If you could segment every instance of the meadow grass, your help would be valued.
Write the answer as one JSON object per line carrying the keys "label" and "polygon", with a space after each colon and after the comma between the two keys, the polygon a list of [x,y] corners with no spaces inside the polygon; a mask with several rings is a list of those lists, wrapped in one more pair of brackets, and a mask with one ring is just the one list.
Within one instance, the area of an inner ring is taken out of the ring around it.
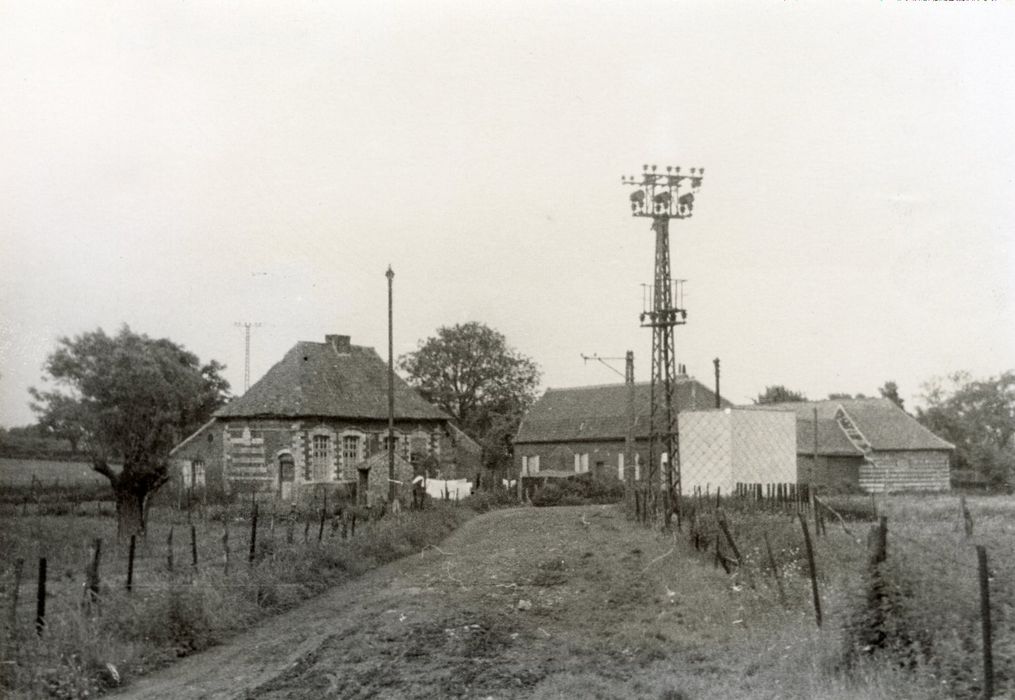
{"label": "meadow grass", "polygon": [[[116,686],[130,678],[217,643],[265,617],[290,608],[330,586],[389,561],[439,542],[474,512],[467,508],[436,504],[430,509],[358,524],[355,537],[343,538],[329,519],[318,542],[319,521],[315,514],[306,514],[292,527],[292,543],[288,542],[287,518],[277,517],[272,531],[270,511],[260,513],[255,560],[249,564],[250,513],[240,515],[237,509],[215,509],[207,518],[187,523],[187,514],[164,508],[152,509],[146,538],[136,544],[132,593],[126,591],[128,545],[115,539],[115,518],[87,516],[22,516],[0,518],[0,549],[8,554],[1,579],[3,620],[0,624],[0,696],[86,697]],[[41,555],[48,559],[47,611],[43,633],[37,636],[34,629],[36,563]],[[102,538],[100,566],[101,585],[97,602],[86,605],[85,576],[95,538]],[[12,583],[12,562],[20,558],[25,564],[14,628],[9,623]],[[231,556],[227,573],[222,538],[228,524]],[[168,568],[168,534],[173,529],[173,571]],[[198,566],[192,564],[191,523],[196,535]]]}
{"label": "meadow grass", "polygon": [[[825,520],[826,534],[817,536],[812,514],[806,515],[813,544],[824,619],[820,635],[815,624],[801,524],[794,511],[728,501],[722,512],[743,559],[743,567],[733,564],[734,555],[722,536],[714,509],[699,510],[699,526],[710,549],[698,556],[714,558],[717,535],[738,585],[766,590],[767,601],[774,602],[776,582],[763,538],[767,534],[790,608],[809,612],[809,623],[791,634],[811,637],[809,658],[824,669],[817,675],[779,671],[766,683],[759,683],[752,695],[728,687],[715,697],[839,697],[981,697],[983,690],[980,602],[975,544],[986,547],[990,563],[991,607],[994,636],[994,688],[999,693],[1015,689],[1015,498],[1008,496],[978,496],[965,499],[974,523],[972,536],[965,534],[958,495],[882,495],[873,500],[877,515],[887,517],[888,558],[881,570],[883,595],[872,602],[866,538],[875,521],[869,495],[831,501],[853,516],[844,524],[834,519]],[[775,618],[768,623],[768,636],[776,636],[783,627]],[[814,677],[829,681],[811,689],[799,685]],[[791,693],[785,685],[793,679],[798,681]]]}

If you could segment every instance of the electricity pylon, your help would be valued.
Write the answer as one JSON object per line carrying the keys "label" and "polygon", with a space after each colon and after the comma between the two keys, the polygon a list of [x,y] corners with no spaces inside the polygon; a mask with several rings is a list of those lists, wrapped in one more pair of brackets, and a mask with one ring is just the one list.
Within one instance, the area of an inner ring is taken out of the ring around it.
{"label": "electricity pylon", "polygon": [[682,308],[682,280],[673,280],[670,270],[669,220],[689,218],[693,213],[694,200],[703,179],[704,168],[691,168],[690,174],[681,174],[680,168],[667,166],[665,173],[657,172],[657,166],[644,165],[641,176],[622,177],[622,184],[635,187],[630,197],[633,216],[651,218],[655,238],[654,281],[640,317],[641,326],[652,328],[652,367],[650,397],[650,432],[649,463],[646,470],[647,494],[651,510],[656,511],[658,469],[662,456],[666,456],[664,514],[665,525],[669,527],[674,510],[679,507],[680,477],[679,435],[677,428],[678,407],[675,399],[676,369],[673,327],[686,323],[686,310]]}

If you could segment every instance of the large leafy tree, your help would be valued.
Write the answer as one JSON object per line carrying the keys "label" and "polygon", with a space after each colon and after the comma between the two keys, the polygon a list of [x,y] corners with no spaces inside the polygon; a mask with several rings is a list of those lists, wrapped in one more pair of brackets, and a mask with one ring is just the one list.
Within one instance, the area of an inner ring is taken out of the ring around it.
{"label": "large leafy tree", "polygon": [[803,393],[791,390],[782,385],[774,385],[765,387],[765,390],[754,399],[754,404],[768,404],[806,401],[807,399]]}
{"label": "large leafy tree", "polygon": [[229,386],[220,374],[224,366],[214,361],[202,365],[196,355],[168,339],[154,339],[123,326],[114,337],[100,329],[72,338],[62,337],[44,364],[45,378],[55,385],[47,390],[32,389],[33,405],[42,425],[60,425],[78,435],[90,453],[93,469],[109,478],[116,498],[119,536],[144,532],[146,499],[169,479],[168,454],[178,440],[201,425],[227,399]]}
{"label": "large leafy tree", "polygon": [[925,384],[923,396],[926,406],[917,409],[917,419],[931,430],[956,446],[956,466],[963,469],[972,469],[981,473],[997,488],[1012,488],[1015,484],[1015,370],[1010,370],[994,377],[975,381],[967,372],[957,372],[944,379],[935,379]]}
{"label": "large leafy tree", "polygon": [[409,381],[424,397],[450,414],[462,430],[484,448],[485,462],[488,467],[503,466],[510,457],[510,444],[524,413],[533,403],[541,373],[534,361],[510,347],[502,334],[478,321],[438,328],[436,335],[420,342],[418,349],[399,358],[399,366]]}

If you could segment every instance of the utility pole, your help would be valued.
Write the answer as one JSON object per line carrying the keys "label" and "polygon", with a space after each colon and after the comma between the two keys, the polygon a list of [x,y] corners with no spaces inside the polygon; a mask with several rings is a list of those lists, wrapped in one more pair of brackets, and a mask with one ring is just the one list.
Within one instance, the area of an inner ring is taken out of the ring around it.
{"label": "utility pole", "polygon": [[386,274],[388,282],[388,396],[388,498],[389,508],[393,507],[396,494],[395,485],[394,452],[395,448],[394,441],[394,378],[393,355],[393,283],[394,273],[389,264]]}
{"label": "utility pole", "polygon": [[667,166],[665,173],[657,172],[657,166],[644,165],[641,176],[622,177],[622,184],[635,187],[630,197],[632,216],[651,218],[655,236],[654,283],[649,288],[644,308],[640,316],[641,325],[652,329],[652,369],[650,391],[650,432],[649,463],[646,470],[652,507],[655,511],[657,462],[665,454],[667,459],[664,522],[668,528],[681,493],[679,442],[677,419],[679,409],[675,401],[675,365],[674,326],[686,323],[686,311],[682,307],[682,280],[672,279],[670,270],[669,219],[688,219],[693,213],[694,199],[703,179],[704,168],[692,168],[689,174],[681,174],[680,168]]}
{"label": "utility pole", "polygon": [[720,387],[720,360],[718,357],[713,359],[715,379],[715,408],[717,409],[721,408]]}
{"label": "utility pole", "polygon": [[235,322],[234,326],[244,328],[245,334],[245,352],[244,375],[244,394],[249,389],[250,383],[250,356],[251,328],[256,328],[262,325],[260,322]]}
{"label": "utility pole", "polygon": [[601,357],[596,354],[590,355],[581,355],[584,361],[596,360],[616,373],[621,373],[608,362],[622,359],[625,361],[625,370],[623,374],[627,390],[626,425],[624,456],[624,469],[625,497],[628,501],[633,500],[635,451],[635,395],[634,372],[634,352],[629,350],[626,353],[624,358],[614,357]]}

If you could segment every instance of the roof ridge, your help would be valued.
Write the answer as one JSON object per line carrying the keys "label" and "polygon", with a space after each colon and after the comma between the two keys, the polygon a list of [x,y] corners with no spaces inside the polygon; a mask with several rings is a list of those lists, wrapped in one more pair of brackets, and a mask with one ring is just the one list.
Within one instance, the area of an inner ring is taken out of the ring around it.
{"label": "roof ridge", "polygon": [[[566,387],[547,387],[545,391],[572,391],[591,390],[608,388],[627,387],[627,382],[615,382],[611,383],[607,383]],[[693,377],[684,375],[676,378],[677,383],[682,383],[695,382],[703,386],[707,389],[709,388],[700,381]],[[651,386],[651,381],[634,382],[634,386],[639,387],[647,387]]]}

